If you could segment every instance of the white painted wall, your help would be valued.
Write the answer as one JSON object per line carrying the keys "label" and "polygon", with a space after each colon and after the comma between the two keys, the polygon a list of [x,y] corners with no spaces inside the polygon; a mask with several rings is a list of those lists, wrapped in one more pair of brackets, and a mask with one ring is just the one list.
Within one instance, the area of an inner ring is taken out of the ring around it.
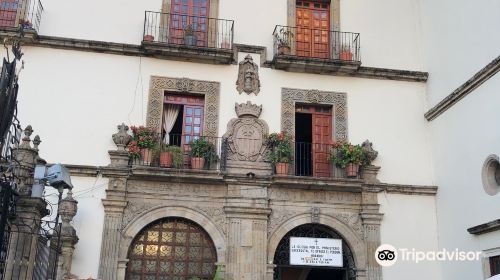
{"label": "white painted wall", "polygon": [[59,162],[76,164],[107,165],[109,161],[108,150],[115,149],[110,136],[117,131],[115,126],[123,122],[130,124],[143,124],[145,119],[150,75],[155,75],[217,81],[221,82],[219,136],[223,135],[230,119],[235,117],[234,103],[249,101],[264,105],[261,117],[268,122],[271,132],[280,131],[281,87],[348,92],[349,139],[354,143],[360,143],[367,139],[373,142],[380,155],[374,164],[382,166],[380,177],[383,182],[409,184],[432,184],[429,146],[425,122],[422,116],[424,109],[424,84],[416,83],[326,76],[292,73],[264,68],[260,68],[261,90],[258,96],[237,93],[235,86],[237,75],[237,66],[214,66],[154,59],[39,48],[25,48],[26,69],[22,73],[19,100],[20,116],[23,124],[30,123],[42,138],[41,153],[50,162]]}
{"label": "white painted wall", "polygon": [[[500,246],[500,231],[479,237],[468,234],[467,228],[500,218],[500,196],[489,197],[483,190],[481,179],[481,168],[486,157],[491,154],[500,154],[500,131],[498,127],[500,97],[498,90],[500,86],[500,75],[498,74],[430,123],[433,160],[436,184],[440,187],[437,198],[439,244],[441,248],[462,248],[466,250],[486,250]],[[424,56],[430,76],[426,89],[429,109],[469,79],[477,72],[499,55],[500,45],[500,33],[496,30],[500,23],[500,1],[491,0],[483,1],[451,0],[435,1],[425,0],[420,2],[424,47]],[[443,280],[453,280],[484,279],[481,263],[442,263]]]}
{"label": "white painted wall", "polygon": [[98,177],[94,178],[84,177],[73,177],[72,178],[74,197],[78,202],[78,209],[77,214],[73,220],[73,225],[78,234],[79,240],[75,247],[74,257],[72,263],[72,273],[83,279],[91,278],[97,279],[99,261],[101,244],[104,215],[104,210],[101,199],[105,198],[105,190],[108,184],[108,179]]}
{"label": "white painted wall", "polygon": [[[370,66],[417,70],[423,70],[421,53],[419,51],[421,44],[421,36],[418,21],[418,0],[380,0],[376,1],[364,0],[341,0],[341,31],[361,33],[361,51],[363,65]],[[43,4],[45,8],[39,34],[46,35],[134,44],[139,44],[143,34],[144,14],[145,10],[154,11],[161,11],[161,0],[123,1],[124,0],[88,1],[43,0]],[[255,0],[251,1],[243,0],[220,0],[219,11],[219,18],[235,20],[235,29],[234,39],[235,43],[266,46],[269,54],[268,60],[272,58],[273,31],[276,25],[287,25],[287,0]]]}
{"label": "white painted wall", "polygon": [[[431,251],[437,251],[438,246],[437,233],[436,208],[435,196],[406,195],[398,194],[379,193],[378,197],[381,208],[380,211],[384,214],[381,226],[381,244],[389,244],[393,246],[397,249],[404,248],[411,250],[413,249],[426,252]],[[431,280],[442,280],[439,262],[426,261],[418,263],[403,261],[399,255],[397,263],[390,267],[383,267],[383,280],[397,280],[401,279],[414,280],[426,279]],[[370,258],[375,256],[367,256]]]}

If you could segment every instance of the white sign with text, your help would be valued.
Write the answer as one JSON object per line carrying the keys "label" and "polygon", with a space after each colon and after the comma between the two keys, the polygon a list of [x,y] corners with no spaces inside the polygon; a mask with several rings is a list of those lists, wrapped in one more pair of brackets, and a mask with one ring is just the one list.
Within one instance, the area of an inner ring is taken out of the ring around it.
{"label": "white sign with text", "polygon": [[343,267],[342,240],[338,239],[314,238],[290,237],[290,265],[320,266]]}

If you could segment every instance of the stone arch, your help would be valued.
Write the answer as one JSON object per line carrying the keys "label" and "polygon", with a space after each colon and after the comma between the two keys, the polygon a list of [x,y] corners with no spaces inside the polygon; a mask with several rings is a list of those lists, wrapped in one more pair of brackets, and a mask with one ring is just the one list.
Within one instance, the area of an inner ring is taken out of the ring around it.
{"label": "stone arch", "polygon": [[[319,214],[319,224],[327,226],[334,230],[342,237],[352,250],[357,270],[362,271],[366,269],[367,260],[366,251],[366,244],[353,229],[341,221],[331,216],[323,214]],[[274,254],[282,238],[291,230],[299,226],[311,223],[311,216],[308,212],[303,214],[298,215],[289,219],[277,227],[277,228],[270,236],[268,244],[268,254],[267,259],[269,264],[272,264],[274,260]]]}
{"label": "stone arch", "polygon": [[178,217],[186,219],[196,223],[202,227],[208,234],[212,240],[215,246],[217,254],[217,263],[221,264],[225,263],[226,247],[225,237],[212,220],[202,212],[183,206],[158,206],[158,207],[148,210],[142,213],[129,222],[122,232],[122,234],[119,251],[119,259],[124,261],[127,257],[127,253],[134,237],[145,227],[153,222],[163,218],[172,217]]}

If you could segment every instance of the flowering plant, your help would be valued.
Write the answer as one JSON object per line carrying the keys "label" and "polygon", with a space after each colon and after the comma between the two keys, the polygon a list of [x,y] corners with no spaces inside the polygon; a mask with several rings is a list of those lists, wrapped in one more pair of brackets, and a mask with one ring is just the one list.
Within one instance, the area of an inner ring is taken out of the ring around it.
{"label": "flowering plant", "polygon": [[132,159],[139,159],[141,155],[140,153],[140,149],[137,144],[137,141],[133,140],[128,144],[128,148],[129,154]]}
{"label": "flowering plant", "polygon": [[271,149],[268,159],[273,163],[289,163],[292,159],[292,143],[290,136],[284,132],[276,133],[269,134],[267,138],[266,143]]}
{"label": "flowering plant", "polygon": [[142,126],[137,127],[132,125],[131,129],[133,134],[132,142],[131,143],[135,141],[138,148],[143,149],[150,149],[154,147],[157,143],[158,141],[158,136],[155,130],[153,129]]}
{"label": "flowering plant", "polygon": [[365,152],[360,145],[353,145],[347,142],[342,143],[333,143],[330,155],[330,162],[341,168],[345,168],[349,164],[357,164],[363,166],[368,165],[369,162],[366,156]]}

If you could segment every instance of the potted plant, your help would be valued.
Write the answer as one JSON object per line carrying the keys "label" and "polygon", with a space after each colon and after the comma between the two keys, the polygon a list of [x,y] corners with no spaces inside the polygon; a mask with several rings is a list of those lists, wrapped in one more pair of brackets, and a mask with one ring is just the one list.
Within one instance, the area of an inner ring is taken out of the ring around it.
{"label": "potted plant", "polygon": [[[154,129],[149,128],[142,126],[137,127],[132,125],[131,129],[133,134],[132,140],[140,151],[140,157],[142,161],[142,164],[146,165],[150,165],[153,157],[152,149],[157,143],[158,138],[156,133]],[[129,150],[130,152],[130,147]]]}
{"label": "potted plant", "polygon": [[274,165],[276,169],[276,174],[281,175],[288,174],[289,169],[289,165],[292,159],[292,150],[291,139],[289,135],[284,132],[274,133],[270,134],[267,138],[266,143],[270,148],[270,152],[268,158]]}
{"label": "potted plant", "polygon": [[284,28],[286,27],[281,27],[281,29],[276,33],[275,34],[275,41],[277,45],[278,55],[286,55],[290,54],[291,50],[291,40],[293,39],[294,35],[292,31],[290,30]]}
{"label": "potted plant", "polygon": [[183,156],[181,147],[172,145],[166,145],[162,144],[163,145],[160,145],[158,153],[157,151],[157,156],[159,159],[159,163],[160,167],[169,168],[181,168],[183,164]]}
{"label": "potted plant", "polygon": [[345,169],[347,177],[354,177],[358,176],[359,168],[368,164],[368,160],[364,151],[360,145],[354,145],[347,143],[334,144],[331,151],[330,156],[330,162],[339,167]]}
{"label": "potted plant", "polygon": [[23,29],[28,30],[32,30],[33,28],[33,27],[32,23],[28,20],[21,19],[20,18],[19,23]]}
{"label": "potted plant", "polygon": [[215,146],[204,138],[198,138],[189,143],[190,148],[191,164],[191,169],[203,169],[206,162],[210,163],[217,160],[217,154],[216,156]]}
{"label": "potted plant", "polygon": [[228,36],[224,36],[224,37],[221,44],[221,48],[224,49],[231,49],[231,44],[229,39]]}
{"label": "potted plant", "polygon": [[185,45],[194,46],[196,45],[197,39],[195,34],[195,30],[194,30],[192,25],[190,24],[186,26],[185,27],[183,31],[184,39],[184,43]]}
{"label": "potted plant", "polygon": [[148,42],[153,42],[154,40],[154,36],[152,35],[144,35],[143,37],[143,41]]}
{"label": "potted plant", "polygon": [[340,55],[339,54],[340,60],[348,61],[352,61],[353,55],[351,50],[351,46],[345,44],[341,46]]}

